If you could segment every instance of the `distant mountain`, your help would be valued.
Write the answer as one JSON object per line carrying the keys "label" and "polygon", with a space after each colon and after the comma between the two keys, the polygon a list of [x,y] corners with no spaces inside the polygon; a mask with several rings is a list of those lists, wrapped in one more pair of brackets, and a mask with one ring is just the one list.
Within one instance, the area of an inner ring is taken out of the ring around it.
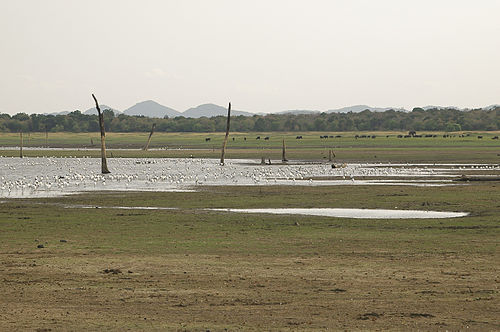
{"label": "distant mountain", "polygon": [[[104,105],[99,105],[101,111],[107,110],[111,110],[116,114],[122,113],[121,112],[108,106],[103,104]],[[85,114],[90,115],[94,114],[97,115],[98,113],[96,108],[94,107],[89,109],[82,113]],[[62,113],[57,113],[59,114],[63,113],[61,112]]]}
{"label": "distant mountain", "polygon": [[[206,117],[223,116],[227,116],[227,108],[219,105],[209,103],[200,105],[189,109],[183,112],[179,112],[171,108],[162,105],[151,100],[138,103],[124,111],[123,114],[130,115],[140,115],[148,117],[153,117],[162,118],[166,116],[171,118],[181,116],[188,118],[195,118]],[[346,113],[351,112],[356,113],[368,110],[372,112],[383,112],[391,109],[397,111],[408,112],[404,108],[388,107],[373,107],[366,105],[356,105],[337,109],[330,109],[325,113]],[[289,110],[273,113],[271,114],[280,114],[303,115],[316,114],[324,111],[310,110]],[[236,110],[232,110],[231,114],[235,116],[243,115],[244,116],[250,116],[259,115],[264,116],[271,113],[254,113]],[[436,109],[455,109],[463,111],[470,110],[451,106],[446,107],[429,105],[421,108],[425,110]],[[103,104],[104,105],[100,105],[101,110],[110,109],[114,111],[116,115],[122,114],[122,112]],[[500,108],[499,104],[492,105],[480,108],[486,111]],[[82,114],[97,114],[95,107],[87,110]],[[50,115],[65,115],[71,113],[71,111],[58,112],[50,113]],[[48,113],[43,114],[48,115]]]}
{"label": "distant mountain", "polygon": [[436,109],[448,109],[463,110],[459,108],[454,106],[446,106],[448,107],[439,106],[427,105],[429,106],[421,107],[421,108],[425,110]]}
{"label": "distant mountain", "polygon": [[70,111],[61,111],[61,112],[45,113],[42,114],[47,115],[55,115],[53,116],[62,115],[66,115],[72,112]]}
{"label": "distant mountain", "polygon": [[[212,104],[203,104],[196,107],[188,109],[181,114],[182,116],[187,117],[193,118],[206,117],[223,116],[227,115],[227,108],[218,105]],[[249,116],[253,116],[255,113],[251,113],[242,111],[232,110],[230,114],[236,116],[240,115]]]}
{"label": "distant mountain", "polygon": [[366,110],[370,110],[372,112],[383,112],[389,110],[402,111],[406,111],[405,109],[401,108],[389,107],[383,108],[373,107],[366,105],[353,105],[355,106],[344,107],[344,108],[328,110],[326,113],[346,113],[351,112],[356,113],[361,112]]}
{"label": "distant mountain", "polygon": [[320,113],[320,111],[306,110],[286,110],[288,111],[283,111],[273,114],[285,114],[300,115],[304,115],[311,114]]}
{"label": "distant mountain", "polygon": [[171,108],[162,105],[152,100],[149,100],[138,103],[122,112],[127,115],[142,115],[147,117],[151,117],[162,118],[165,116],[174,117],[182,115],[181,113]]}
{"label": "distant mountain", "polygon": [[484,110],[488,110],[486,111],[492,110],[498,108],[500,108],[500,105],[498,104],[493,104],[495,105],[491,105],[486,107],[481,108]]}

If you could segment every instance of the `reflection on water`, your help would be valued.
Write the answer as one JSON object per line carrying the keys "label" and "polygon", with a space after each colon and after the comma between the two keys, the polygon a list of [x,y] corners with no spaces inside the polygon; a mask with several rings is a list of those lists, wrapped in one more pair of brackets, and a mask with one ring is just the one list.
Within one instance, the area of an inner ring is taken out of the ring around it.
{"label": "reflection on water", "polygon": [[366,219],[424,219],[447,218],[463,217],[468,215],[470,213],[462,212],[448,212],[430,211],[408,210],[367,209],[339,208],[262,208],[260,209],[210,209],[214,211],[221,211],[243,213],[258,213],[281,214],[289,214],[304,215],[321,216],[345,218]]}

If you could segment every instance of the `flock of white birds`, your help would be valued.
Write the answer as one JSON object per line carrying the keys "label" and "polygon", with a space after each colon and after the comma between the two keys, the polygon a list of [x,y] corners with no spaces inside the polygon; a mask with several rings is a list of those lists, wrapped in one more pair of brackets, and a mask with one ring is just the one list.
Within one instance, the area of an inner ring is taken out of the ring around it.
{"label": "flock of white birds", "polygon": [[260,161],[236,160],[227,160],[223,167],[217,159],[168,158],[162,159],[108,158],[108,167],[112,173],[104,175],[100,173],[100,158],[83,158],[69,157],[65,158],[45,157],[24,158],[0,157],[0,197],[35,197],[54,196],[85,191],[116,190],[143,190],[166,191],[195,190],[196,186],[209,185],[296,185],[377,184],[418,185],[450,185],[452,178],[458,176],[458,171],[464,168],[482,170],[500,169],[499,165],[462,165],[352,164],[333,169],[331,163],[315,163],[283,164],[275,162],[270,165],[260,165]]}

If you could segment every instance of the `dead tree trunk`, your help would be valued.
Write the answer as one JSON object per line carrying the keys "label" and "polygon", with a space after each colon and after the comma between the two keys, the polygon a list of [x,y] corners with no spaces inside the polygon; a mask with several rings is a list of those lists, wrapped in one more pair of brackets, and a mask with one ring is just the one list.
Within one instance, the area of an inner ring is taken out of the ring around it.
{"label": "dead tree trunk", "polygon": [[230,128],[230,117],[231,107],[231,103],[229,103],[228,109],[227,122],[225,138],[224,139],[222,148],[220,164],[223,165],[224,165],[224,161],[225,153],[227,142],[228,137]]}
{"label": "dead tree trunk", "polygon": [[100,129],[101,137],[101,146],[102,174],[106,174],[110,173],[107,166],[106,154],[105,137],[105,132],[103,115],[101,111],[97,100],[93,93],[92,96],[95,102],[98,113]]}
{"label": "dead tree trunk", "polygon": [[287,158],[286,157],[286,147],[284,138],[283,137],[282,152],[282,162],[288,162]]}
{"label": "dead tree trunk", "polygon": [[337,157],[336,156],[333,150],[331,149],[329,149],[329,161],[333,161],[333,158]]}
{"label": "dead tree trunk", "polygon": [[147,151],[153,134],[156,126],[155,122],[152,126],[151,132],[150,132],[147,143],[143,149],[145,151]]}
{"label": "dead tree trunk", "polygon": [[23,133],[21,129],[20,134],[20,158],[23,158]]}

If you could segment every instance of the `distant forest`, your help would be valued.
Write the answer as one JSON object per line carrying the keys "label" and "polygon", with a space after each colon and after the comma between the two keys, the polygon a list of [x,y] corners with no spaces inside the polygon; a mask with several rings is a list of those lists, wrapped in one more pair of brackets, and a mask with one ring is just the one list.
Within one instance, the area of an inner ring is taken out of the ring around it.
{"label": "distant forest", "polygon": [[[372,112],[368,110],[357,113],[320,113],[296,115],[290,114],[277,114],[246,116],[234,116],[231,120],[231,131],[238,132],[256,132],[279,131],[297,132],[308,131],[407,131],[411,130],[420,131],[469,131],[476,130],[483,131],[500,130],[500,106],[489,110],[480,109],[463,111],[454,109],[428,109],[416,108],[409,112],[405,112],[390,110],[383,112]],[[153,123],[156,123],[156,131],[163,132],[220,132],[225,131],[226,119],[222,116],[207,118],[186,118],[182,117],[168,118],[150,118],[142,116],[130,116],[122,114],[116,115],[112,110],[104,110],[104,117],[106,132],[146,132],[150,130]],[[86,115],[77,110],[65,115],[48,115],[19,113],[12,116],[8,114],[0,114],[0,132],[63,132],[99,132],[98,115]]]}

